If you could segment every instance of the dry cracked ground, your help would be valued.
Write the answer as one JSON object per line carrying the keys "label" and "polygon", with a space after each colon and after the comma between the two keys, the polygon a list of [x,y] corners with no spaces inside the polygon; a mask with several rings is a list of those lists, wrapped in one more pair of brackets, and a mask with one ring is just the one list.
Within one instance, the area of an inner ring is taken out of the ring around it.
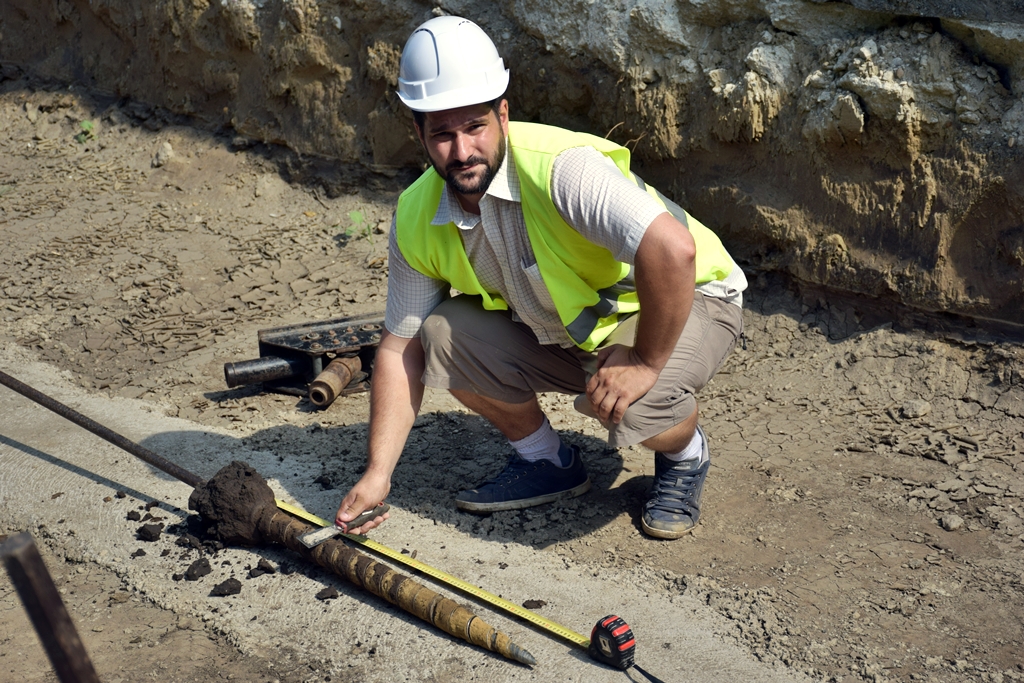
{"label": "dry cracked ground", "polygon": [[[866,303],[800,288],[768,274],[751,272],[744,343],[700,398],[713,456],[702,523],[692,536],[675,542],[656,542],[640,535],[637,514],[653,472],[652,455],[639,448],[609,449],[594,422],[575,412],[563,397],[543,397],[553,422],[566,438],[583,446],[596,487],[584,498],[530,510],[479,517],[456,513],[451,496],[465,481],[481,479],[501,466],[509,450],[495,430],[441,398],[420,417],[395,476],[391,505],[456,525],[466,533],[552,552],[592,570],[641,565],[664,578],[664,590],[696,596],[731,620],[734,636],[764,660],[784,663],[824,681],[1021,681],[1024,675],[1024,350],[1018,341],[954,321],[920,320],[908,325]],[[251,447],[301,455],[320,466],[294,474],[341,493],[359,476],[368,398],[353,395],[320,412],[297,398],[224,387],[222,365],[256,355],[257,329],[383,310],[386,288],[385,229],[403,178],[387,179],[296,157],[286,151],[196,129],[146,106],[9,80],[0,87],[0,337],[69,372],[91,392],[141,399],[200,424],[227,428]],[[67,562],[57,534],[40,540],[103,680],[325,680],[315,662],[271,661],[242,653],[188,615],[172,614],[123,589],[118,578],[93,565]],[[30,681],[54,680],[9,582],[0,583],[0,679]],[[167,575],[182,571],[179,554],[166,556]],[[139,523],[125,520],[125,534],[133,534]]]}

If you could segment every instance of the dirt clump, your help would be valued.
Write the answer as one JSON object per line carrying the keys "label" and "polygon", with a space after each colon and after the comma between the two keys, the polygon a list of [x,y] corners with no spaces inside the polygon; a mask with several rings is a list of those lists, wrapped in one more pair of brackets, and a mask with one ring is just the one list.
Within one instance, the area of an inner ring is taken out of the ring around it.
{"label": "dirt clump", "polygon": [[263,575],[270,574],[277,574],[277,569],[274,565],[264,558],[260,558],[256,567],[250,569],[248,574],[249,578],[256,578]]}
{"label": "dirt clump", "polygon": [[210,592],[210,597],[226,597],[240,594],[242,590],[242,584],[238,579],[231,577],[213,587]]}
{"label": "dirt clump", "polygon": [[316,599],[322,601],[326,601],[339,598],[339,591],[334,586],[327,586],[316,594]]}
{"label": "dirt clump", "polygon": [[198,512],[212,537],[225,544],[260,545],[264,540],[258,525],[261,517],[268,509],[276,509],[274,494],[261,475],[246,463],[234,461],[221,469],[211,479],[195,488],[189,499],[189,508]]}
{"label": "dirt clump", "polygon": [[184,575],[185,580],[195,581],[209,574],[212,570],[210,562],[208,558],[202,557],[195,561],[189,566]]}

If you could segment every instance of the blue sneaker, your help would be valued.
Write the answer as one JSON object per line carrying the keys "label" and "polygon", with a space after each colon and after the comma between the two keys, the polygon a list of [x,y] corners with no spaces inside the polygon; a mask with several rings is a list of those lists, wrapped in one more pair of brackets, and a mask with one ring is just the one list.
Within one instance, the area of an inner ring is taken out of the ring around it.
{"label": "blue sneaker", "polygon": [[455,498],[458,509],[474,512],[489,512],[527,508],[562,499],[576,497],[590,490],[591,483],[581,460],[578,446],[567,447],[564,443],[559,451],[562,461],[571,460],[567,466],[560,467],[547,460],[532,462],[523,459],[514,452],[504,470],[493,478],[484,482],[476,488],[460,492]]}
{"label": "blue sneaker", "polygon": [[691,531],[699,520],[701,495],[710,463],[710,457],[706,438],[698,425],[703,442],[702,457],[678,462],[671,461],[661,453],[655,453],[655,479],[651,489],[650,496],[644,507],[641,521],[644,532],[650,536],[663,539],[677,539]]}

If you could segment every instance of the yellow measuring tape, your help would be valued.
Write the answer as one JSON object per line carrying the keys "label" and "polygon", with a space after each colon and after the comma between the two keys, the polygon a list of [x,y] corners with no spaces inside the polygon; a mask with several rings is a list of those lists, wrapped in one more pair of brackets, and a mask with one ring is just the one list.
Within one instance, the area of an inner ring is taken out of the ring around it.
{"label": "yellow measuring tape", "polygon": [[[586,637],[521,606],[511,602],[469,583],[383,545],[364,536],[349,534],[339,534],[350,541],[407,566],[515,616],[525,620],[586,650],[591,641]],[[316,525],[326,527],[332,524],[324,520],[280,499],[275,499],[278,508]]]}

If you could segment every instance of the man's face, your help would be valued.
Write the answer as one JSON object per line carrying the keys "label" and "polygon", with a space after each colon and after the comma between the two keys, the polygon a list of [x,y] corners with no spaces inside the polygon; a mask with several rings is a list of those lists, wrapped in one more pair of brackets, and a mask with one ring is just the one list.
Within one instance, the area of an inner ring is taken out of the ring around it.
{"label": "man's face", "polygon": [[435,170],[458,193],[471,197],[478,197],[485,192],[504,159],[508,119],[507,101],[502,100],[497,115],[487,103],[449,110],[427,113],[422,128],[417,126],[417,131]]}

